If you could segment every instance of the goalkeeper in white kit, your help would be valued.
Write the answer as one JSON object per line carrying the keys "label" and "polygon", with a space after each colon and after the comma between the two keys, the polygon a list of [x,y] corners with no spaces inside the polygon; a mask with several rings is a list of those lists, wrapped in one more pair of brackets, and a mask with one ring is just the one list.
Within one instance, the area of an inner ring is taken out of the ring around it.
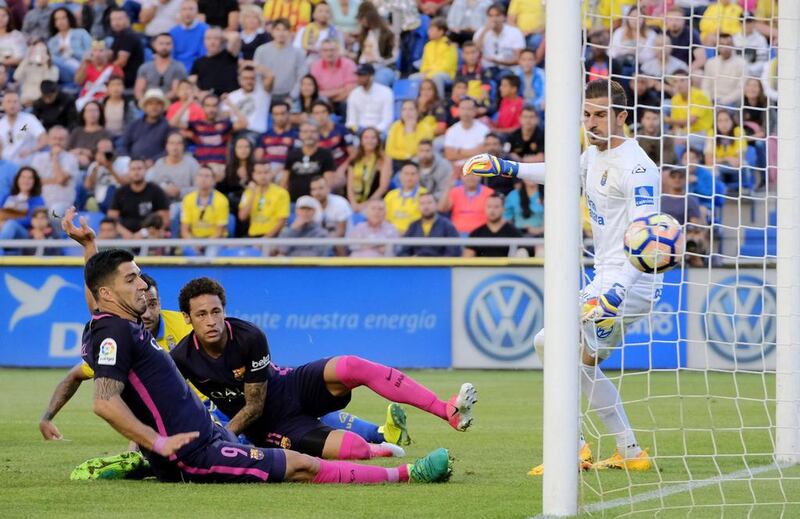
{"label": "goalkeeper in white kit", "polygon": [[[627,100],[622,86],[614,81],[599,79],[588,83],[585,88],[584,125],[589,146],[581,156],[581,171],[591,223],[595,254],[595,275],[593,281],[581,291],[583,334],[580,382],[583,395],[588,399],[589,407],[600,416],[607,430],[615,437],[617,450],[611,458],[594,463],[590,447],[581,437],[579,449],[580,469],[624,469],[632,471],[643,471],[652,469],[650,457],[638,444],[621,402],[617,388],[600,369],[599,364],[621,345],[625,327],[647,315],[661,296],[662,274],[642,274],[629,262],[624,251],[624,233],[634,219],[658,212],[661,179],[657,166],[646,154],[634,139],[624,138]],[[519,163],[481,154],[469,159],[463,167],[463,173],[484,176],[502,176],[533,180],[540,184],[545,182],[545,163]],[[545,335],[542,329],[533,339],[538,356],[543,360]],[[531,469],[530,475],[542,475],[543,465]]]}

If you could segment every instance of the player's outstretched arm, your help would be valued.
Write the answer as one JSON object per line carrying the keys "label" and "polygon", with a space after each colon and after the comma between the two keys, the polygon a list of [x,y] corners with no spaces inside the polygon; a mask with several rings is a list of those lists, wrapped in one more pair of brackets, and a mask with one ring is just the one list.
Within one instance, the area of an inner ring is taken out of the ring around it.
{"label": "player's outstretched arm", "polygon": [[176,453],[179,449],[199,436],[199,431],[181,433],[167,437],[159,435],[155,430],[138,420],[121,398],[121,394],[124,388],[123,382],[107,377],[95,378],[95,396],[93,409],[96,414],[105,420],[116,430],[128,439],[145,448],[166,457]]}
{"label": "player's outstretched arm", "polygon": [[499,176],[529,180],[541,184],[545,182],[545,163],[522,163],[510,160],[506,160],[486,153],[483,153],[472,157],[466,161],[462,167],[462,174],[466,176],[470,174],[489,177]]}
{"label": "player's outstretched arm", "polygon": [[84,380],[88,380],[91,376],[87,374],[86,368],[89,367],[82,362],[73,367],[66,376],[56,387],[51,397],[49,404],[40,421],[39,425],[39,429],[45,440],[61,440],[63,437],[58,429],[52,421],[61,408],[70,400]]}
{"label": "player's outstretched arm", "polygon": [[[83,217],[79,218],[79,226],[74,225],[74,219],[77,213],[77,209],[73,206],[67,210],[61,221],[62,225],[62,229],[69,237],[77,242],[82,246],[84,254],[84,260],[87,261],[98,252],[95,241],[95,233],[88,225],[87,220]],[[88,309],[92,312],[98,307],[90,291],[86,286],[84,291]]]}
{"label": "player's outstretched arm", "polygon": [[264,405],[266,398],[267,382],[258,382],[254,383],[244,383],[245,403],[243,408],[231,418],[226,428],[236,435],[240,434],[263,414]]}

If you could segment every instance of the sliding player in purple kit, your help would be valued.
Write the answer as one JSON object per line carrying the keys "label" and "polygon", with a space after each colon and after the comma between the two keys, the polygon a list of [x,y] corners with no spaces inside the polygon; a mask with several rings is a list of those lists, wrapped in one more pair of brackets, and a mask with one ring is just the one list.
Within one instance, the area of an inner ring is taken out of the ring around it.
{"label": "sliding player in purple kit", "polygon": [[227,428],[236,434],[242,433],[257,446],[290,448],[327,459],[361,459],[391,455],[391,446],[369,444],[362,437],[351,432],[331,429],[315,418],[342,409],[350,402],[352,389],[364,385],[388,400],[411,405],[446,420],[453,428],[464,431],[472,424],[472,409],[477,400],[477,393],[472,384],[464,383],[458,394],[446,402],[401,371],[350,355],[317,360],[294,369],[281,368],[273,365],[266,337],[260,328],[246,321],[225,316],[225,290],[217,281],[204,277],[189,281],[179,293],[179,308],[194,329],[170,353],[182,375],[215,403],[230,419]]}
{"label": "sliding player in purple kit", "polygon": [[140,446],[156,477],[162,481],[227,482],[272,482],[291,481],[321,483],[435,482],[448,480],[451,472],[449,455],[446,449],[438,449],[412,464],[391,468],[362,465],[349,462],[323,460],[288,450],[253,447],[238,443],[231,432],[213,423],[206,409],[178,371],[173,360],[157,343],[139,319],[146,309],[145,284],[132,254],[123,250],[113,249],[98,253],[87,261],[84,272],[85,282],[95,299],[98,310],[85,327],[82,339],[82,357],[93,370],[95,383],[94,412],[127,438]]}

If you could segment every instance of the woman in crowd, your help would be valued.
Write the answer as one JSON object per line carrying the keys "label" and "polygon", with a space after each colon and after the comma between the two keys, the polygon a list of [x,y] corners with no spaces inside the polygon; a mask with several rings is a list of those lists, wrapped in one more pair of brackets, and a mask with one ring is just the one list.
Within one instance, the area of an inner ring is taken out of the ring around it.
{"label": "woman in crowd", "polygon": [[544,232],[544,208],[540,188],[536,183],[529,180],[524,180],[517,184],[516,188],[509,193],[505,201],[504,218],[526,235],[532,237],[541,237]]}
{"label": "woman in crowd", "polygon": [[0,63],[8,69],[19,65],[26,54],[27,48],[25,37],[21,32],[15,29],[9,9],[3,5],[0,8]]}
{"label": "woman in crowd", "polygon": [[107,95],[102,99],[101,104],[105,125],[105,129],[115,138],[122,134],[126,125],[136,119],[138,115],[138,109],[133,101],[124,97],[124,81],[122,76],[112,75],[107,84]]}
{"label": "woman in crowd", "polygon": [[99,102],[95,101],[89,101],[83,108],[80,113],[78,126],[73,129],[70,134],[67,146],[68,150],[77,156],[81,169],[87,168],[95,155],[98,142],[102,139],[107,139],[112,136],[105,128],[105,122],[102,108]]}
{"label": "woman in crowd", "polygon": [[393,171],[398,171],[404,161],[410,160],[416,156],[419,142],[423,140],[432,140],[434,136],[433,126],[426,120],[420,121],[415,100],[405,100],[401,106],[400,120],[394,122],[389,129],[386,146],[386,153],[393,162]]}
{"label": "woman in crowd", "polygon": [[641,64],[655,57],[654,41],[656,36],[656,32],[647,26],[645,18],[641,16],[637,7],[632,7],[624,17],[623,24],[613,32],[610,44],[609,54],[611,58],[621,63],[632,64]]}
{"label": "woman in crowd", "polygon": [[260,46],[271,41],[271,37],[264,29],[264,22],[262,10],[257,6],[252,4],[242,6],[240,12],[241,26],[241,30],[239,34],[240,44],[240,56],[242,60],[252,60],[256,49]]}
{"label": "woman in crowd", "polygon": [[[20,168],[13,180],[10,194],[3,200],[0,212],[0,239],[25,239],[29,237],[29,233],[33,211],[38,207],[44,207],[45,203],[41,195],[41,180],[36,170],[28,166]],[[0,249],[0,255],[3,255],[3,249]]]}
{"label": "woman in crowd", "polygon": [[357,56],[357,64],[370,63],[375,69],[375,81],[384,85],[391,87],[395,79],[394,68],[396,64],[398,55],[397,38],[384,18],[382,18],[373,4],[369,2],[364,2],[359,6],[357,17],[361,29],[358,41],[359,49]]}
{"label": "woman in crowd", "polygon": [[59,70],[53,63],[46,44],[42,41],[38,41],[29,47],[25,58],[15,70],[13,75],[14,81],[20,84],[20,98],[23,106],[29,107],[42,96],[40,86],[43,80],[58,81],[59,77]]}
{"label": "woman in crowd", "polygon": [[[254,146],[250,139],[244,136],[236,138],[229,149],[228,158],[225,166],[224,177],[217,182],[216,189],[228,197],[231,214],[237,214],[242,195],[245,189],[251,182],[255,163],[254,152]],[[242,222],[237,219],[235,236],[244,236],[247,232],[247,222]]]}
{"label": "woman in crowd", "polygon": [[48,48],[59,71],[61,83],[72,83],[81,62],[90,50],[92,43],[92,38],[86,30],[77,26],[77,22],[73,13],[65,7],[59,7],[52,12],[50,18],[50,32],[51,36],[47,43]]}
{"label": "woman in crowd", "polygon": [[720,179],[726,184],[729,193],[738,193],[741,186],[747,188],[752,187],[749,170],[745,168],[746,164],[744,160],[745,141],[741,127],[737,123],[732,113],[727,110],[719,110],[716,115],[716,135],[709,129],[709,133],[713,138],[709,139],[704,154],[705,163],[710,165],[714,164]]}
{"label": "woman in crowd", "polygon": [[373,128],[367,128],[362,131],[359,140],[359,146],[348,170],[347,197],[354,211],[361,212],[368,200],[381,199],[388,189],[392,173],[391,159],[385,155],[384,150],[378,130]]}
{"label": "woman in crowd", "polygon": [[293,102],[293,107],[291,117],[292,124],[298,126],[310,118],[313,103],[320,98],[318,84],[314,76],[307,74],[301,78],[298,97]]}
{"label": "woman in crowd", "polygon": [[447,110],[442,102],[435,84],[431,79],[424,79],[420,84],[416,102],[416,106],[419,116],[420,122],[432,128],[435,136],[443,135],[447,129]]}

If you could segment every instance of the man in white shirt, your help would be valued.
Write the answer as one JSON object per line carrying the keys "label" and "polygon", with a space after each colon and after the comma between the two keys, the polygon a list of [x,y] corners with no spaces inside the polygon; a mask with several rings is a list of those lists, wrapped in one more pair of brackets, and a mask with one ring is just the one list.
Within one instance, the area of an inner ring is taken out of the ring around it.
{"label": "man in white shirt", "polygon": [[[310,195],[320,203],[321,211],[318,211],[315,216],[316,221],[322,225],[328,233],[328,237],[344,237],[347,229],[348,224],[353,212],[349,202],[344,197],[330,193],[330,188],[326,180],[323,176],[317,176],[311,180],[310,189]],[[336,247],[337,256],[346,256],[346,247]]]}
{"label": "man in white shirt", "polygon": [[506,12],[502,4],[497,3],[490,6],[487,11],[487,20],[485,25],[474,34],[473,39],[482,53],[482,66],[489,68],[508,69],[518,64],[520,52],[525,46],[525,37],[519,29],[506,23]]}
{"label": "man in white shirt", "polygon": [[747,67],[744,58],[734,52],[734,45],[732,36],[728,34],[719,34],[717,55],[706,62],[702,79],[701,88],[715,104],[731,107],[737,107],[741,104],[743,80]]}
{"label": "man in white shirt", "polygon": [[760,77],[763,71],[764,65],[770,60],[770,48],[766,37],[756,29],[755,19],[750,16],[745,16],[742,28],[742,32],[733,36],[733,41],[736,48],[742,49],[747,66],[748,72],[748,76],[756,77]]}
{"label": "man in white shirt", "polygon": [[484,141],[490,130],[486,125],[475,119],[477,112],[477,103],[473,98],[465,97],[459,103],[459,112],[460,120],[446,131],[444,139],[444,157],[453,163],[454,167],[460,168],[469,157],[486,151]]}
{"label": "man in white shirt", "polygon": [[394,97],[391,89],[374,81],[375,68],[370,64],[361,64],[356,71],[358,86],[349,93],[347,100],[347,111],[346,126],[359,131],[364,128],[373,127],[385,134],[394,120]]}
{"label": "man in white shirt", "polygon": [[141,0],[142,7],[139,16],[139,22],[144,25],[144,34],[152,38],[157,35],[163,33],[167,33],[180,22],[178,16],[182,0]]}
{"label": "man in white shirt", "polygon": [[640,65],[640,73],[651,78],[655,78],[660,82],[664,76],[670,76],[679,70],[688,70],[688,64],[666,52],[665,48],[670,46],[671,42],[668,36],[658,34],[653,39],[652,46],[653,58],[645,60]]}
{"label": "man in white shirt", "polygon": [[[271,96],[265,89],[264,83],[271,81],[268,69],[262,67],[262,83],[258,83],[256,68],[248,64],[240,69],[238,77],[240,88],[230,93],[227,99],[238,108],[239,112],[247,118],[247,130],[259,134],[266,133],[268,114],[271,100]],[[235,116],[231,114],[231,118],[233,121]]]}
{"label": "man in white shirt", "polygon": [[0,144],[2,148],[2,159],[8,160],[20,165],[24,164],[31,154],[43,148],[46,143],[46,136],[44,127],[34,115],[22,111],[19,96],[15,91],[7,91],[3,97],[2,104],[5,116],[0,119]]}
{"label": "man in white shirt", "polygon": [[62,214],[74,204],[76,196],[76,182],[79,172],[79,166],[77,158],[66,150],[68,139],[68,132],[63,126],[53,126],[47,134],[47,142],[49,150],[38,152],[33,155],[30,165],[38,172],[42,182],[42,196],[46,205],[57,214]]}

